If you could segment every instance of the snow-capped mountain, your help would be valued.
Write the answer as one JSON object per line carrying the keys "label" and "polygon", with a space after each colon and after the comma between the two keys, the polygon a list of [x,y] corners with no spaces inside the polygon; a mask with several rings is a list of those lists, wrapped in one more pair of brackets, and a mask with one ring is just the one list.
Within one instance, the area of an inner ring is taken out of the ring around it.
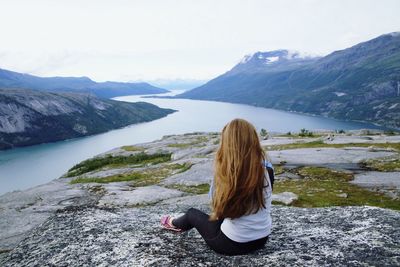
{"label": "snow-capped mountain", "polygon": [[259,72],[280,71],[286,69],[291,69],[306,64],[313,62],[320,57],[310,55],[296,51],[288,50],[273,50],[275,51],[258,52],[251,54],[246,55],[241,59],[239,63],[232,68],[230,72],[234,74],[238,72]]}
{"label": "snow-capped mountain", "polygon": [[400,33],[396,32],[382,35],[369,41],[363,42],[346,49],[334,52],[324,57],[317,57],[305,56],[300,53],[286,50],[280,50],[265,52],[258,52],[244,57],[240,62],[227,72],[210,81],[204,85],[184,93],[176,97],[232,102],[322,115],[340,119],[368,121],[395,128],[400,128]]}

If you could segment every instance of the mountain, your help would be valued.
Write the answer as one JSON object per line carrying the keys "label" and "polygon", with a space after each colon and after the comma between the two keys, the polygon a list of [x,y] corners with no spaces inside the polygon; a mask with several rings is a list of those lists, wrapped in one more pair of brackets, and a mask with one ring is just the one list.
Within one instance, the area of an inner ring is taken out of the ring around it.
{"label": "mountain", "polygon": [[44,92],[35,90],[17,89],[10,90],[0,89],[0,149],[5,149],[20,146],[24,146],[56,141],[99,133],[136,123],[149,121],[163,117],[173,112],[171,109],[163,109],[151,104],[142,102],[134,103],[130,103],[99,98],[91,94],[65,93]]}
{"label": "mountain", "polygon": [[155,94],[168,92],[168,90],[162,89],[143,82],[137,83],[109,82],[96,82],[87,77],[41,77],[0,69],[0,88],[15,89],[15,88],[40,90],[45,91],[54,91],[58,92],[63,91],[70,91],[84,93],[92,93],[103,98],[111,98],[117,96],[145,94]]}
{"label": "mountain", "polygon": [[245,56],[243,60],[226,73],[210,81],[204,85],[177,96],[183,98],[210,100],[247,104],[252,105],[320,115],[341,119],[367,121],[394,128],[400,128],[400,33],[389,33],[346,49],[334,52],[324,57],[305,57],[298,53],[282,50],[267,52],[258,52],[252,55]]}
{"label": "mountain", "polygon": [[195,88],[200,86],[206,83],[207,81],[208,80],[190,79],[155,79],[157,80],[152,80],[150,81],[153,85],[168,89],[169,90],[187,90]]}

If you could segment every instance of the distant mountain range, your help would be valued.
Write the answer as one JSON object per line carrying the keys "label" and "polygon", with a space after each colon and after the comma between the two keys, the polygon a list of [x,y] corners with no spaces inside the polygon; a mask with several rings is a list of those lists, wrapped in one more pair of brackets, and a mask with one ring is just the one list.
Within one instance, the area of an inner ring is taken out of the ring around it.
{"label": "distant mountain range", "polygon": [[324,57],[309,57],[286,50],[280,50],[268,52],[258,52],[252,55],[248,55],[229,71],[201,86],[177,96],[179,98],[184,98],[210,100],[247,104],[251,105],[326,116],[339,119],[367,121],[394,128],[400,128],[400,32],[382,35],[371,40],[356,45],[347,49],[336,51]]}
{"label": "distant mountain range", "polygon": [[195,88],[200,86],[206,83],[208,80],[185,79],[158,79],[156,80],[151,80],[150,83],[156,86],[170,90],[187,90]]}
{"label": "distant mountain range", "polygon": [[118,96],[146,94],[155,94],[168,92],[168,90],[162,89],[143,82],[137,83],[109,82],[96,82],[87,77],[41,77],[0,69],[0,89],[30,89],[44,91],[51,91],[60,92],[65,91],[83,93],[92,93],[99,97],[106,98],[110,98]]}
{"label": "distant mountain range", "polygon": [[18,146],[24,146],[56,141],[99,133],[136,123],[149,121],[163,117],[173,112],[171,109],[163,109],[151,104],[142,102],[134,103],[130,103],[105,99],[101,99],[91,94],[65,93],[44,92],[35,90],[18,89],[8,90],[0,89],[0,149],[12,148]]}

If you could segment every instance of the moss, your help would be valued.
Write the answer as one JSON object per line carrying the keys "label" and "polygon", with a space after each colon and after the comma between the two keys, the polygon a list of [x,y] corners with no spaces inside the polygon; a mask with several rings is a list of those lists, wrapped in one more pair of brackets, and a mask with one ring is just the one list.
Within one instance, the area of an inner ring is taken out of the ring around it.
{"label": "moss", "polygon": [[205,136],[198,136],[194,141],[187,143],[181,143],[169,144],[168,147],[178,148],[182,148],[182,149],[194,146],[203,146],[200,144],[207,142],[208,142],[209,139]]}
{"label": "moss", "polygon": [[171,157],[171,153],[160,153],[152,154],[140,153],[135,155],[123,156],[115,156],[109,155],[105,157],[99,157],[86,160],[76,165],[70,169],[66,175],[66,177],[69,177],[81,175],[85,173],[105,167],[113,167],[130,164],[137,164],[140,166],[147,164],[158,164],[164,162],[170,161]]}
{"label": "moss", "polygon": [[175,143],[173,144],[168,144],[168,147],[176,148],[180,148],[184,149],[192,146],[192,144],[190,143]]}
{"label": "moss", "polygon": [[106,191],[104,187],[100,185],[96,185],[91,187],[87,190],[90,192],[96,194],[101,195],[105,194]]}
{"label": "moss", "polygon": [[279,175],[285,172],[283,166],[281,165],[274,165],[274,175]]}
{"label": "moss", "polygon": [[129,152],[143,151],[145,149],[141,147],[134,146],[130,145],[132,146],[122,146],[121,149],[122,149]]}
{"label": "moss", "polygon": [[363,167],[374,170],[378,171],[387,172],[396,171],[400,171],[400,155],[396,154],[398,155],[388,157],[373,159],[372,159],[362,162]]}
{"label": "moss", "polygon": [[190,169],[193,165],[192,163],[184,163],[186,164],[181,164],[181,169],[180,167],[179,173],[181,173],[185,172]]}
{"label": "moss", "polygon": [[107,183],[116,182],[129,181],[143,179],[143,175],[140,173],[135,172],[133,173],[125,174],[121,174],[104,177],[80,177],[75,179],[70,182],[71,184],[82,183]]}
{"label": "moss", "polygon": [[71,184],[82,183],[104,183],[121,182],[125,182],[129,181],[132,182],[131,185],[136,187],[143,186],[151,185],[159,183],[159,182],[171,173],[168,169],[151,169],[144,172],[132,172],[130,173],[113,175],[105,177],[80,177],[75,179],[70,182]]}
{"label": "moss", "polygon": [[193,164],[189,162],[184,162],[186,163],[179,164],[177,163],[168,165],[168,169],[169,168],[172,170],[178,170],[178,173],[182,173],[190,169],[193,165]]}
{"label": "moss", "polygon": [[[292,203],[293,206],[302,207],[318,207],[341,206],[359,206],[366,205],[392,209],[396,210],[400,210],[400,200],[393,199],[387,196],[382,193],[374,192],[368,190],[349,183],[353,178],[352,174],[336,171],[330,169],[318,167],[302,167],[297,169],[297,173],[305,178],[298,180],[277,180],[274,186],[274,193],[279,193],[289,191],[298,195],[298,199]],[[343,193],[347,194],[347,197],[340,197]]]}
{"label": "moss", "polygon": [[356,147],[371,147],[387,149],[393,149],[397,151],[400,151],[400,143],[356,143],[334,144],[329,144],[325,143],[321,140],[317,140],[311,142],[297,143],[278,145],[264,146],[264,149],[271,150],[285,150],[289,149],[310,148],[335,148]]}
{"label": "moss", "polygon": [[175,185],[168,185],[167,188],[174,189],[188,193],[195,194],[204,194],[209,192],[210,185],[208,184],[202,184],[194,186],[183,185],[177,184],[173,184]]}

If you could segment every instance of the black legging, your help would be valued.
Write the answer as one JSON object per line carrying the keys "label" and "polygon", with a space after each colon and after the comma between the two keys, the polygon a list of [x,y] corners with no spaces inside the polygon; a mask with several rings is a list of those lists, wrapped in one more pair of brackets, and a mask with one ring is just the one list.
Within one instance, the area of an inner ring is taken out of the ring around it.
{"label": "black legging", "polygon": [[177,218],[172,221],[173,225],[185,231],[196,228],[210,248],[219,253],[227,255],[237,255],[246,254],[253,251],[263,247],[269,237],[266,237],[252,241],[243,243],[234,241],[228,238],[221,230],[221,225],[224,220],[209,221],[209,215],[206,214],[194,208],[190,208],[183,216]]}

